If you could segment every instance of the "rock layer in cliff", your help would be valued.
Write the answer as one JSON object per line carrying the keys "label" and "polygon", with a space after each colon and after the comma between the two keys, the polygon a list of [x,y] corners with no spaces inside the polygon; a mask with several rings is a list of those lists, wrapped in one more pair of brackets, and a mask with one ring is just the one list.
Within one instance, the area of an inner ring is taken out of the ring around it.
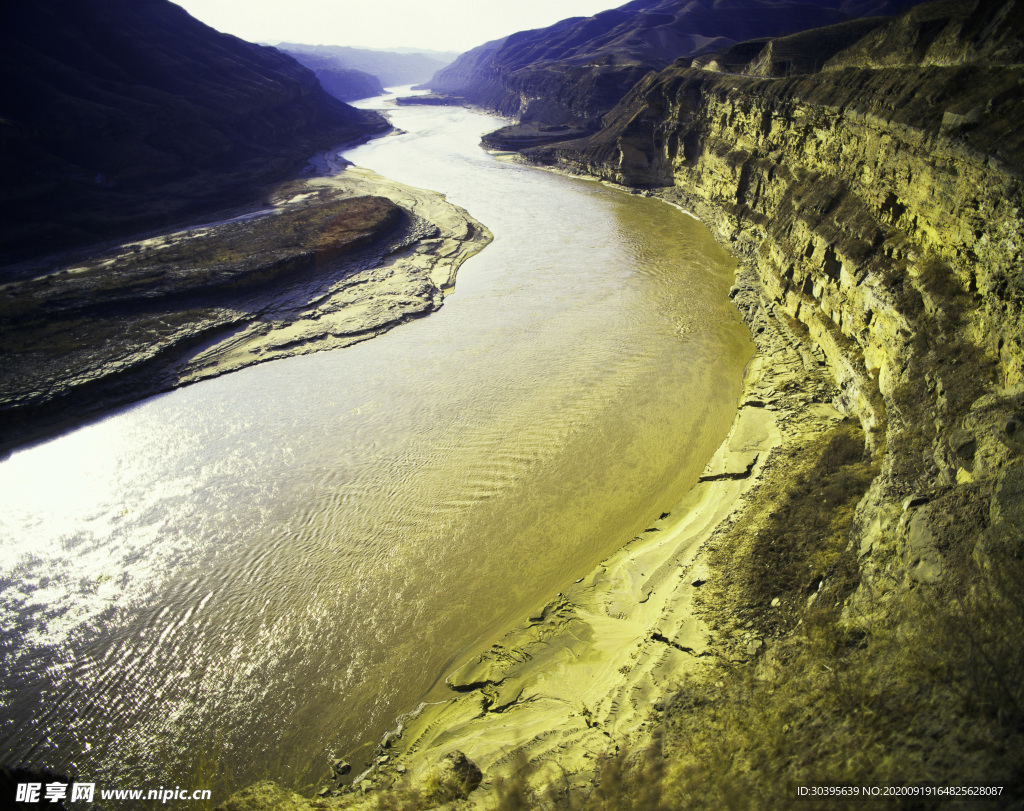
{"label": "rock layer in cliff", "polygon": [[870,15],[890,14],[912,5],[912,0],[851,0],[819,2],[756,0],[638,0],[588,18],[571,18],[544,29],[520,32],[469,51],[430,80],[430,89],[521,119],[518,125],[492,134],[489,144],[514,148],[564,140],[596,131],[602,118],[636,82],[652,70],[661,70],[677,58],[712,52],[755,37],[772,37]]}

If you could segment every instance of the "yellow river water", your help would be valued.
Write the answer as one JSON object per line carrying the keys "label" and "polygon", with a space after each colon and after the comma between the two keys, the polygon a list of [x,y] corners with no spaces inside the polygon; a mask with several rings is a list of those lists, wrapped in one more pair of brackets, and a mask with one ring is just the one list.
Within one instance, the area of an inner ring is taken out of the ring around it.
{"label": "yellow river water", "polygon": [[353,162],[409,185],[441,191],[493,230],[495,241],[461,268],[455,291],[437,313],[345,350],[269,363],[158,397],[0,461],[0,628],[2,632],[0,762],[51,766],[106,787],[210,787],[217,798],[261,776],[301,785],[319,779],[332,755],[364,755],[398,714],[444,693],[443,676],[649,525],[690,486],[729,428],[751,342],[727,296],[735,264],[698,221],[659,201],[497,160],[478,147],[479,136],[503,122],[462,108],[407,107],[388,111],[402,132],[345,153]]}

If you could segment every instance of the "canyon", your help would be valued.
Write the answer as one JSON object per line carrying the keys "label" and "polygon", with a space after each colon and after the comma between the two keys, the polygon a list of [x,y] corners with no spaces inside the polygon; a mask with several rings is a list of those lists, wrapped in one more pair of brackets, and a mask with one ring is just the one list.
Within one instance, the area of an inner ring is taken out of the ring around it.
{"label": "canyon", "polygon": [[[593,178],[693,211],[742,262],[731,294],[758,344],[732,434],[691,495],[592,574],[447,679],[458,697],[406,719],[381,742],[379,764],[324,807],[373,807],[375,792],[426,807],[716,807],[729,796],[764,807],[788,807],[779,785],[913,785],[923,798],[945,785],[998,786],[1006,803],[1020,796],[1021,693],[1016,685],[1024,623],[1020,594],[1024,516],[1022,298],[1022,9],[1018,3],[938,0],[897,16],[710,49],[640,78],[599,124],[537,126],[529,138],[515,125],[483,138],[494,149],[517,149],[532,164]],[[537,60],[511,75],[492,68],[501,45],[455,62],[467,70],[456,87],[440,76],[431,88],[456,94],[418,101],[475,103],[526,119],[556,93],[590,93],[572,70],[512,95],[513,76],[536,76]],[[288,793],[266,784],[234,799],[227,809],[290,802]],[[733,493],[709,494],[739,480]]]}
{"label": "canyon", "polygon": [[[755,344],[729,433],[688,492],[528,617],[450,666],[442,696],[401,717],[353,770],[344,753],[299,792],[273,782],[258,783],[223,802],[225,811],[271,808],[644,808],[791,807],[798,786],[898,786],[935,805],[950,787],[998,788],[1005,804],[1024,801],[1024,697],[1018,676],[1024,661],[1024,281],[1024,6],[1017,0],[795,3],[779,18],[760,0],[714,3],[638,0],[619,9],[496,40],[462,56],[427,83],[432,94],[399,99],[399,104],[472,105],[516,120],[482,139],[502,161],[599,181],[618,193],[673,206],[697,217],[739,262],[729,294]],[[461,264],[492,240],[486,222],[432,194],[342,164],[338,145],[389,131],[383,116],[342,106],[289,58],[234,39],[206,40],[281,79],[211,119],[206,113],[115,159],[92,148],[72,162],[67,131],[52,127],[52,142],[33,143],[32,68],[27,68],[7,157],[23,183],[7,189],[5,228],[4,329],[5,448],[134,399],[277,358],[352,345],[439,308]],[[56,246],[75,250],[130,233],[138,238],[44,267],[24,261],[26,249],[58,234]],[[66,101],[103,132],[133,117],[97,112],[99,102],[125,83],[116,70],[83,99]],[[169,229],[187,214],[221,209],[227,200],[249,202],[197,227]],[[227,149],[223,137],[242,117],[253,122],[241,147]],[[161,0],[140,7],[180,26],[192,25]],[[156,153],[171,155],[179,174],[160,175]],[[126,93],[143,106],[162,88]],[[319,162],[297,178],[302,160],[319,149]],[[205,139],[185,137],[198,119]]]}
{"label": "canyon", "polygon": [[[1015,427],[1021,380],[1021,315],[1017,293],[1021,256],[1020,16],[1015,4],[932,3],[886,24],[830,58],[819,72],[767,79],[756,75],[757,56],[750,71],[727,75],[699,67],[679,66],[643,80],[609,116],[605,130],[586,144],[562,144],[530,153],[532,158],[654,192],[695,211],[753,268],[760,300],[744,314],[751,326],[766,318],[792,319],[822,353],[840,391],[837,405],[858,419],[883,466],[860,510],[863,581],[848,610],[874,604],[879,611],[899,592],[882,584],[940,581],[944,555],[984,559],[990,544],[1005,545],[1014,522],[996,498],[1017,475]],[[961,511],[976,498],[983,509]]]}

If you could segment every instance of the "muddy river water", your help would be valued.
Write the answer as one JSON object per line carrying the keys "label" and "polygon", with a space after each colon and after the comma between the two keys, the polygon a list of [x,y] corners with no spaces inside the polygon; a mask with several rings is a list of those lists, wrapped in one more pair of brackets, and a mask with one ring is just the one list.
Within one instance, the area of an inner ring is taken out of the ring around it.
{"label": "muddy river water", "polygon": [[479,137],[502,121],[459,108],[390,107],[391,119],[402,132],[345,153],[350,160],[403,183],[439,191],[492,229],[494,242],[460,269],[456,289],[439,312],[348,349],[269,363],[154,398],[0,461],[0,763],[46,765],[110,787],[214,787],[215,798],[265,775],[301,786],[321,778],[331,755],[364,755],[396,717],[423,700],[444,698],[444,676],[643,529],[690,486],[729,428],[751,343],[727,296],[734,263],[697,221],[660,201],[498,160],[478,147]]}

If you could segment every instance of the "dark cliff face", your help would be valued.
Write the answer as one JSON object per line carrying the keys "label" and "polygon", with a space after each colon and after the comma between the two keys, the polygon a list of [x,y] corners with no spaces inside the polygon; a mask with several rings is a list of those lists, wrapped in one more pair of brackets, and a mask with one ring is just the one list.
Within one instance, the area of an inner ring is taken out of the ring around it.
{"label": "dark cliff face", "polygon": [[491,140],[517,147],[571,137],[597,130],[602,117],[649,71],[663,69],[675,59],[713,52],[755,37],[771,37],[873,14],[890,14],[912,5],[906,0],[831,0],[811,3],[798,0],[639,0],[589,18],[571,18],[544,29],[521,32],[467,52],[431,80],[430,89],[522,119],[523,125]]}
{"label": "dark cliff face", "polygon": [[286,176],[318,149],[386,130],[388,125],[378,114],[354,110],[327,95],[310,72],[285,54],[214,31],[166,0],[44,0],[33,3],[5,4],[0,36],[4,81],[0,97],[3,186],[0,194],[1,250],[6,260],[91,242],[182,219],[200,210],[252,200],[260,185]]}

